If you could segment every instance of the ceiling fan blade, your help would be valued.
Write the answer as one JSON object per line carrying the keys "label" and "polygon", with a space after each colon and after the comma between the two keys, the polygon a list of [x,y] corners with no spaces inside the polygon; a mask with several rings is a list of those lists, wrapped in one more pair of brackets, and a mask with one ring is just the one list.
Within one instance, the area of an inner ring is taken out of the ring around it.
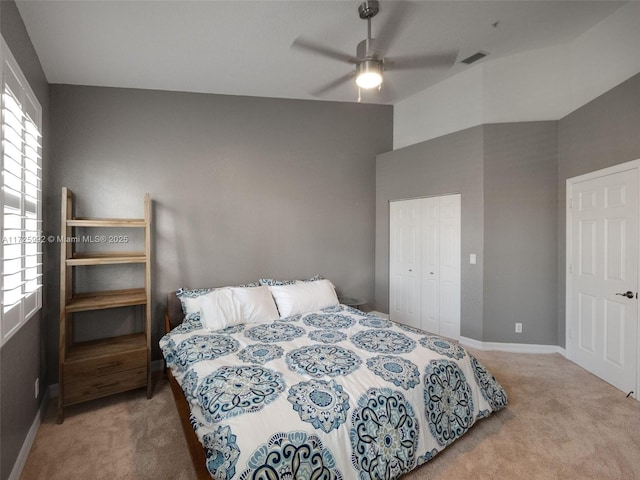
{"label": "ceiling fan blade", "polygon": [[455,63],[458,53],[456,52],[449,52],[438,54],[414,55],[390,57],[385,57],[384,62],[384,70],[390,71],[423,69],[430,68],[450,68]]}
{"label": "ceiling fan blade", "polygon": [[295,48],[309,52],[346,63],[355,64],[359,61],[353,56],[313,42],[299,37],[292,42],[292,48]]}
{"label": "ceiling fan blade", "polygon": [[318,89],[311,92],[310,93],[315,96],[320,96],[335,88],[336,88],[352,79],[356,72],[351,72],[345,75],[344,75],[322,87]]}
{"label": "ceiling fan blade", "polygon": [[[385,53],[389,50],[399,33],[403,28],[403,26],[410,14],[413,6],[410,2],[403,0],[399,0],[392,2],[387,2],[384,7],[389,6],[390,12],[382,26],[374,36],[378,47],[381,51]],[[375,19],[373,21],[375,26]]]}

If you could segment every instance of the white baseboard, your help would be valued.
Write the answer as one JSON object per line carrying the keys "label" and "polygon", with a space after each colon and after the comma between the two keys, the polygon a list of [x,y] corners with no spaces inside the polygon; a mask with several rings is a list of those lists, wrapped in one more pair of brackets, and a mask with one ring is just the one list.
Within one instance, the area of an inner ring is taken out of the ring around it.
{"label": "white baseboard", "polygon": [[491,351],[499,351],[515,353],[522,353],[545,354],[558,353],[566,357],[566,351],[563,347],[551,345],[526,344],[514,343],[488,342],[484,342],[461,336],[458,341],[464,345],[478,350]]}
{"label": "white baseboard", "polygon": [[19,480],[27,460],[30,451],[46,411],[47,406],[51,398],[49,387],[43,397],[33,422],[28,432],[9,476],[9,480]]}
{"label": "white baseboard", "polygon": [[[514,343],[490,342],[484,342],[466,337],[460,336],[458,340],[461,344],[478,350],[489,351],[499,351],[515,353],[522,353],[545,354],[558,353],[567,358],[567,354],[565,348],[559,346],[551,345],[526,344]],[[389,314],[385,314],[377,311],[369,312],[383,318],[389,319]]]}

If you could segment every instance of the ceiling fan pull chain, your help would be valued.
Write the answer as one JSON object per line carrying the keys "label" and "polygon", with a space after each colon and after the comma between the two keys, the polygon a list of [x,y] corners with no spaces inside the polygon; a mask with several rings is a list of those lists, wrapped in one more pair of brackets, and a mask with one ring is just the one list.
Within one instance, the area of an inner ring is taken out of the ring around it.
{"label": "ceiling fan pull chain", "polygon": [[361,89],[358,85],[358,103],[361,103]]}

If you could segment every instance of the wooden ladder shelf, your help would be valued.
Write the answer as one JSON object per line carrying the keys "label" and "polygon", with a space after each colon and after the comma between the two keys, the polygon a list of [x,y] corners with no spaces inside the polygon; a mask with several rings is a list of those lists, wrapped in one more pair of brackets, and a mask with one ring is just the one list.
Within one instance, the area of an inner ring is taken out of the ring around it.
{"label": "wooden ladder shelf", "polygon": [[[62,187],[61,227],[60,305],[59,386],[57,421],[62,424],[64,418],[64,407],[139,387],[146,387],[148,399],[152,394],[150,361],[151,339],[151,311],[150,238],[151,201],[148,192],[144,198],[144,219],[116,218],[88,218],[74,217],[74,195],[68,187]],[[73,314],[76,313],[142,305],[144,312],[143,331],[90,341],[75,342],[73,336]],[[144,269],[144,287],[84,293],[75,293],[73,287],[74,267],[86,266],[119,265],[117,264],[141,264]],[[144,250],[123,252],[75,252],[75,241],[64,241],[75,238],[76,228],[112,228],[144,228]]]}

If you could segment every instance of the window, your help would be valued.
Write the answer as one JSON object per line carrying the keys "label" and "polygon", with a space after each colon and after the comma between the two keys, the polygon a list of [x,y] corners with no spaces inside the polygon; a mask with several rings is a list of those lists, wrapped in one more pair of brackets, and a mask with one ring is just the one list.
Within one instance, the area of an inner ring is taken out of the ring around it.
{"label": "window", "polygon": [[4,41],[0,37],[0,51],[2,83],[0,116],[1,134],[0,166],[2,174],[0,197],[2,212],[0,219],[2,246],[0,253],[0,280],[2,307],[0,312],[1,326],[1,343],[5,342],[34,314],[42,307],[42,211],[41,108]]}

